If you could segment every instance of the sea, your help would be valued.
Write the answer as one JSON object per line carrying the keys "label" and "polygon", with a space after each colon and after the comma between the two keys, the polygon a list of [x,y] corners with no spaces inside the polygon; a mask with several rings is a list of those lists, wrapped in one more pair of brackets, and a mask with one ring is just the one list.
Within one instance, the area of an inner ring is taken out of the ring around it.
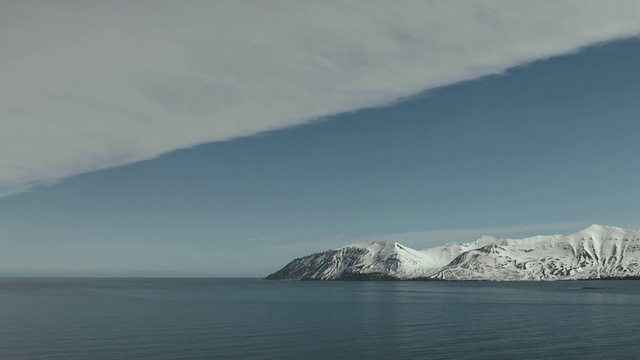
{"label": "sea", "polygon": [[636,359],[640,358],[640,281],[626,280],[531,282],[286,282],[251,279],[187,278],[45,278],[1,278],[0,283],[0,359]]}

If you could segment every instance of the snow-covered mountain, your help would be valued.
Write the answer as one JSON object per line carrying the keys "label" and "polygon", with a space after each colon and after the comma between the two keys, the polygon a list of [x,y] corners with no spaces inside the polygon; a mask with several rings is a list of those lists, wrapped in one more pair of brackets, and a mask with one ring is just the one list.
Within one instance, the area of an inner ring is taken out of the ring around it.
{"label": "snow-covered mountain", "polygon": [[272,280],[474,280],[549,280],[640,277],[640,231],[601,225],[593,225],[572,235],[537,236],[521,239],[505,239],[488,236],[483,236],[470,243],[457,244],[453,243],[419,251],[393,242],[374,242],[354,244],[296,259],[266,278]]}

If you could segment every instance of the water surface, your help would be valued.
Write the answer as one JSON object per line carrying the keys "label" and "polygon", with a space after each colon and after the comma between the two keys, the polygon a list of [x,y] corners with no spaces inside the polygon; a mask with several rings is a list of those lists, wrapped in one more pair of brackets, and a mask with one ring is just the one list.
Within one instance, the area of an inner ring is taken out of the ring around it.
{"label": "water surface", "polygon": [[640,281],[510,282],[276,282],[253,279],[0,279],[0,358],[29,359],[118,359],[126,358],[171,359],[469,359],[635,359],[640,351],[640,336],[636,326],[640,323]]}

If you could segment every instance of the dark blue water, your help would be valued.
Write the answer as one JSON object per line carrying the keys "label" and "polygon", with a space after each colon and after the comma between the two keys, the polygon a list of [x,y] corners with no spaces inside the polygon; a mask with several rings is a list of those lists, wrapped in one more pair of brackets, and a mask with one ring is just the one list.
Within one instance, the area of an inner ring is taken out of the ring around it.
{"label": "dark blue water", "polygon": [[25,359],[193,359],[583,359],[637,359],[640,353],[640,281],[602,281],[533,283],[439,282],[274,282],[250,279],[0,279],[0,358]]}

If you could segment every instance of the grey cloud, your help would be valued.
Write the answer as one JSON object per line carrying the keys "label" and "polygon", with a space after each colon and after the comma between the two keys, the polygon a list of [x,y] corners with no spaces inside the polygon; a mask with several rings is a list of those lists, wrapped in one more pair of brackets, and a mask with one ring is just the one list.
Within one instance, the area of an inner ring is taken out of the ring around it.
{"label": "grey cloud", "polygon": [[640,34],[640,3],[633,1],[505,1],[363,2],[172,2],[168,1],[98,2],[74,1],[39,2],[5,1],[0,6],[0,195],[11,194],[83,172],[140,161],[168,152],[207,142],[225,140],[308,122],[318,118],[365,107],[381,106],[428,89],[501,72],[510,67],[569,52],[601,42]]}

